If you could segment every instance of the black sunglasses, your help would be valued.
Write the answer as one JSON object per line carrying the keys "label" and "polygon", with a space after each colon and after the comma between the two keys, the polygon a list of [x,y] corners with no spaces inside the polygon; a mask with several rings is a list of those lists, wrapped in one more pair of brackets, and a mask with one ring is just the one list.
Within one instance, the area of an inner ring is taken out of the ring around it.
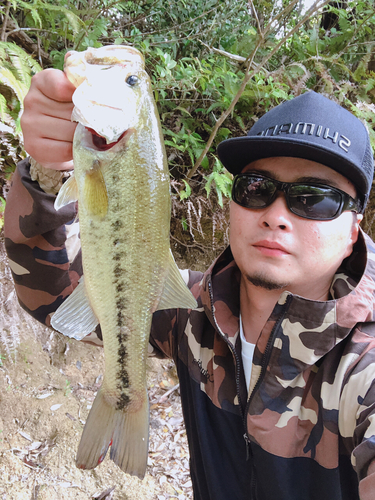
{"label": "black sunglasses", "polygon": [[282,191],[285,195],[287,206],[292,213],[303,218],[315,220],[332,220],[338,217],[344,211],[353,211],[357,213],[361,211],[358,202],[346,193],[336,188],[323,184],[303,182],[287,183],[289,182],[281,182],[258,174],[250,173],[243,173],[235,176],[232,189],[232,198],[237,204],[246,208],[255,209],[261,209],[267,207],[272,204],[276,197],[278,191]]}

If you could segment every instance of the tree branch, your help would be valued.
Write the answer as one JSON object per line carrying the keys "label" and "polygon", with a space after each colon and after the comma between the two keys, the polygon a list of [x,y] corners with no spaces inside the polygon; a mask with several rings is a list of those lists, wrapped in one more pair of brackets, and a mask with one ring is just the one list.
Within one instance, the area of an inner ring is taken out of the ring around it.
{"label": "tree branch", "polygon": [[253,3],[253,0],[249,0],[249,4],[251,8],[253,14],[256,20],[256,22],[258,29],[259,36],[263,39],[264,38],[263,31],[260,24],[258,14]]}
{"label": "tree branch", "polygon": [[[362,19],[361,27],[370,19],[373,17],[373,12],[371,12],[363,21]],[[335,60],[338,60],[343,54],[349,45],[349,42],[345,47],[345,49],[340,52],[340,53],[336,55]],[[357,26],[354,31],[352,37],[353,38],[357,33],[359,29],[359,27]],[[373,43],[372,41],[371,43]]]}
{"label": "tree branch", "polygon": [[37,32],[43,32],[56,34],[56,32],[50,31],[52,30],[33,28],[16,28],[18,29],[13,29],[13,30],[6,33],[5,38],[5,39],[1,41],[7,41],[7,37],[15,33],[20,32],[30,31]]}
{"label": "tree branch", "polygon": [[8,21],[9,17],[10,8],[11,6],[11,2],[9,1],[7,2],[6,11],[4,17],[2,29],[0,38],[2,42],[6,41],[6,34],[5,36]]}
{"label": "tree branch", "polygon": [[198,39],[199,42],[207,48],[212,51],[233,60],[239,62],[243,63],[247,62],[245,57],[234,54],[232,54],[223,50],[218,49],[210,46],[204,42],[202,40]]}
{"label": "tree branch", "polygon": [[83,39],[90,29],[98,17],[106,12],[116,5],[116,4],[121,3],[119,0],[114,0],[113,2],[108,5],[103,7],[93,18],[82,35],[78,42],[76,42],[74,46],[75,50],[79,50],[79,47]]}
{"label": "tree branch", "polygon": [[[244,78],[238,91],[226,111],[224,111],[216,122],[204,149],[193,167],[187,174],[187,179],[191,179],[195,174],[209,150],[213,142],[220,127],[233,110],[246,87],[249,80],[254,77],[277,52],[280,48],[293,34],[297,32],[304,23],[317,11],[329,3],[330,0],[317,0],[305,14],[301,20],[297,23],[295,27],[288,32],[272,50],[269,54],[264,57],[254,70],[250,74],[250,70],[257,52],[265,43],[263,38],[259,38],[257,45],[247,59],[248,61]],[[290,8],[299,0],[293,0],[290,5],[283,10],[283,13],[290,11]],[[268,27],[263,34],[268,33],[270,31]],[[269,23],[272,24],[275,19],[274,19]]]}
{"label": "tree branch", "polygon": [[202,153],[198,159],[194,166],[190,171],[187,176],[188,179],[191,179],[201,164],[209,149],[219,129],[222,124],[232,111],[237,102],[242,94],[250,78],[254,76],[259,69],[254,69],[252,73],[249,73],[254,58],[258,50],[262,44],[262,38],[258,42],[258,43],[254,49],[248,62],[244,78],[239,90],[229,106],[226,111],[224,111],[216,122],[208,141]]}
{"label": "tree branch", "polygon": [[47,53],[37,45],[33,39],[29,37],[25,31],[48,31],[46,30],[41,30],[34,28],[21,28],[17,25],[13,19],[8,18],[8,26],[13,30],[5,34],[5,42],[10,36],[19,45],[23,48],[30,54],[35,53],[39,55],[39,59],[42,59],[43,63],[50,65],[51,63],[51,59],[48,53]]}

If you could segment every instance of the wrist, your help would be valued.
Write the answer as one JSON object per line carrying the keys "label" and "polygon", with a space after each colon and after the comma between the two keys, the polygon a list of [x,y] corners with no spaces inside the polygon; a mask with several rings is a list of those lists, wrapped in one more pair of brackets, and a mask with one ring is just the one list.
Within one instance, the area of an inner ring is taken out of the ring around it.
{"label": "wrist", "polygon": [[56,195],[67,178],[71,176],[73,171],[73,162],[58,163],[43,165],[39,163],[30,156],[30,176],[32,181],[38,182],[41,189],[48,194]]}

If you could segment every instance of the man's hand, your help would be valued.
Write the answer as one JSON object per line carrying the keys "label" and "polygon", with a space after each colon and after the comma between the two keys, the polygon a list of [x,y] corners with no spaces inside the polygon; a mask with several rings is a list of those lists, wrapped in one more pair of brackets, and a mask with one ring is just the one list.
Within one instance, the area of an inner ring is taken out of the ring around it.
{"label": "man's hand", "polygon": [[23,132],[25,149],[29,155],[45,167],[57,170],[68,170],[73,168],[72,144],[76,123],[71,122],[71,116],[73,108],[72,97],[75,87],[71,84],[62,71],[54,69],[47,69],[33,76],[30,89],[24,100],[24,111],[20,121]]}

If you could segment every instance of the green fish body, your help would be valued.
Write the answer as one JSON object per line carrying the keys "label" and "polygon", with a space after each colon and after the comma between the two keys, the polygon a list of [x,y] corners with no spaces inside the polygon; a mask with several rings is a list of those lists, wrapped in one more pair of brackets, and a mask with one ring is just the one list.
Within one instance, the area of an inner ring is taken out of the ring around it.
{"label": "green fish body", "polygon": [[105,360],[105,375],[87,420],[77,454],[77,467],[92,468],[100,463],[111,445],[111,458],[124,471],[142,478],[146,472],[148,445],[148,400],[146,384],[146,358],[152,315],[156,310],[177,307],[195,308],[196,301],[186,287],[175,264],[169,247],[170,209],[169,175],[159,118],[154,101],[149,77],[145,71],[142,55],[132,47],[111,46],[68,55],[65,70],[69,79],[79,85],[73,99],[75,106],[72,119],[79,120],[73,142],[74,175],[63,187],[56,201],[56,209],[76,199],[78,204],[84,280],[56,312],[52,320],[53,327],[71,337],[80,338],[89,333],[100,322],[103,337]]}

